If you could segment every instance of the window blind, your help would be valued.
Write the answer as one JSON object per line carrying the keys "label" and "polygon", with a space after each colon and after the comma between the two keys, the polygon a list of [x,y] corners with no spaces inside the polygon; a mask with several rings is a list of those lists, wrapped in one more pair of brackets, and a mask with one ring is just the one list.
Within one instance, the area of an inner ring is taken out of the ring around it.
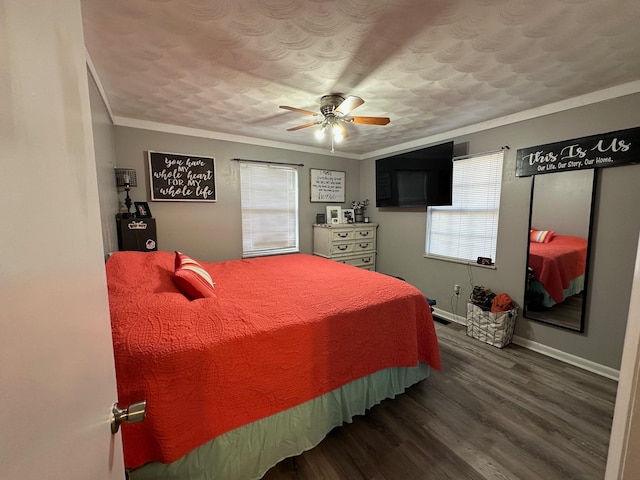
{"label": "window blind", "polygon": [[496,253],[503,159],[504,151],[492,152],[453,161],[453,201],[451,206],[427,207],[426,254],[447,257],[454,259],[475,262],[478,256],[491,257],[495,263]]}
{"label": "window blind", "polygon": [[299,251],[298,217],[298,172],[296,168],[278,165],[240,162],[241,203],[242,223],[243,257],[288,253],[294,253]]}

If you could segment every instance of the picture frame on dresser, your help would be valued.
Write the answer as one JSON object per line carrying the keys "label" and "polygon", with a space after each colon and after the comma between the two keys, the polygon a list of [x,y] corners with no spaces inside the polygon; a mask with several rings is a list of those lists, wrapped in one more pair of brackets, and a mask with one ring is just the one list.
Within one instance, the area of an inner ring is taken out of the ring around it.
{"label": "picture frame on dresser", "polygon": [[342,223],[348,223],[346,224],[354,223],[355,221],[355,216],[354,209],[342,209]]}
{"label": "picture frame on dresser", "polygon": [[152,217],[149,206],[147,202],[134,202],[135,212],[135,216],[138,218],[150,218]]}
{"label": "picture frame on dresser", "polygon": [[338,220],[337,224],[342,222],[342,210],[340,206],[326,206],[326,219],[327,223],[337,223],[335,222],[333,220],[334,218],[338,219]]}

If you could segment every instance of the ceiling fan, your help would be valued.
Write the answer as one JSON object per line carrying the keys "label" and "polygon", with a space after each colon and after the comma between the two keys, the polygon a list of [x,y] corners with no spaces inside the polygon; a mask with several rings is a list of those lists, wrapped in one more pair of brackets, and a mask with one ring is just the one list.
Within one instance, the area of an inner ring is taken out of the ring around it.
{"label": "ceiling fan", "polygon": [[355,96],[350,96],[344,97],[340,94],[329,94],[321,97],[320,102],[320,113],[288,106],[280,106],[280,108],[316,117],[314,121],[287,129],[287,131],[294,131],[320,124],[321,128],[316,135],[321,138],[328,130],[332,136],[332,140],[339,141],[348,136],[347,130],[344,126],[345,123],[349,123],[373,125],[385,125],[390,122],[390,118],[386,117],[376,117],[354,116],[350,115],[350,113],[365,102],[362,98]]}

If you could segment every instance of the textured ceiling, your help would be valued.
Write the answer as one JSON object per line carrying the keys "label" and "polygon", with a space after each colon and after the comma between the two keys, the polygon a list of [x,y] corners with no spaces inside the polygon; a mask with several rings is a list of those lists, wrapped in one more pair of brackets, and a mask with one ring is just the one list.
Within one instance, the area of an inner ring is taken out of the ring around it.
{"label": "textured ceiling", "polygon": [[325,146],[314,137],[314,127],[291,132],[285,131],[315,118],[278,108],[281,104],[319,112],[319,97],[330,92],[361,96],[366,102],[353,115],[391,117],[390,125],[347,125],[349,137],[335,149],[339,152],[361,155],[577,96],[640,80],[640,0],[121,0],[82,0],[86,46],[116,121],[134,119],[314,147]]}

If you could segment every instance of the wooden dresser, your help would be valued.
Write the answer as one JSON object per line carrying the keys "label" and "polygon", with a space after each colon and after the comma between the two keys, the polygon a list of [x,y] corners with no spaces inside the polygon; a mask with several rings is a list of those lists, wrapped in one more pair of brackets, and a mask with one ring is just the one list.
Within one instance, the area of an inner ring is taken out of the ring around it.
{"label": "wooden dresser", "polygon": [[313,226],[314,231],[313,254],[369,270],[375,271],[376,257],[376,234],[377,224],[371,223],[357,223],[353,224],[317,224]]}

